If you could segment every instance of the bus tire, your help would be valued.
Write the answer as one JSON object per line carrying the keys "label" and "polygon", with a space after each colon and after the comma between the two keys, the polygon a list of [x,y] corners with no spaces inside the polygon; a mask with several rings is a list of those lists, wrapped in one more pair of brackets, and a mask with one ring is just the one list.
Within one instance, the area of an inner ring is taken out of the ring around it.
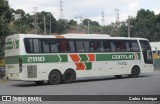
{"label": "bus tire", "polygon": [[121,75],[115,75],[115,78],[121,78],[123,76]]}
{"label": "bus tire", "polygon": [[74,82],[74,81],[76,78],[76,74],[74,70],[69,69],[65,71],[63,77],[63,82],[66,83],[70,83]]}
{"label": "bus tire", "polygon": [[138,66],[134,66],[131,71],[131,74],[129,75],[131,78],[135,78],[139,76],[140,72],[140,68]]}
{"label": "bus tire", "polygon": [[54,85],[59,84],[61,81],[61,75],[59,71],[55,70],[54,70],[50,72],[48,80],[49,84]]}
{"label": "bus tire", "polygon": [[45,82],[43,81],[36,81],[34,82],[38,85],[41,85]]}

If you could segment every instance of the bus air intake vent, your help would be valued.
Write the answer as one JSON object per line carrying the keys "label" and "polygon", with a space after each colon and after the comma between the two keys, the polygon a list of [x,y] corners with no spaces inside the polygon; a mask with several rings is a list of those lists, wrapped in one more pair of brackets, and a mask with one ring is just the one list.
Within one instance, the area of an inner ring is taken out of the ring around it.
{"label": "bus air intake vent", "polygon": [[37,66],[35,65],[29,65],[28,67],[27,65],[27,70],[28,78],[37,78]]}

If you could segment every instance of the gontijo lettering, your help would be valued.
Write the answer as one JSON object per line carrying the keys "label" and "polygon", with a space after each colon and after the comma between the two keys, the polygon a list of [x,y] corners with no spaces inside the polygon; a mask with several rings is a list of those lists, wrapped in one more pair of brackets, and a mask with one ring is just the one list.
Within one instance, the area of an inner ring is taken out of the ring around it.
{"label": "gontijo lettering", "polygon": [[121,59],[125,59],[130,60],[128,59],[133,59],[135,57],[132,55],[112,55],[112,59],[117,59],[115,60],[119,59],[117,60]]}

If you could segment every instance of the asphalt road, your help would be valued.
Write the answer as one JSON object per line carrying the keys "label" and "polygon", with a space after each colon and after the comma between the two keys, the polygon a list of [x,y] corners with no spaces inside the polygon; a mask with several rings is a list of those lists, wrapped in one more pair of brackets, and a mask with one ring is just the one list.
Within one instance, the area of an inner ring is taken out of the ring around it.
{"label": "asphalt road", "polygon": [[[126,76],[120,79],[117,79],[112,76],[96,78],[87,78],[87,80],[82,79],[70,84],[49,85],[46,83],[43,85],[37,85],[33,82],[12,81],[10,81],[0,80],[0,95],[160,95],[160,71],[155,71],[155,72],[143,74],[139,76],[141,77],[135,78],[130,78]],[[160,104],[160,102],[134,102],[129,101],[121,102],[107,102],[107,103],[102,101],[98,102],[72,102],[66,102],[60,101],[58,102],[54,102],[54,104],[71,104],[69,103],[78,104],[84,103],[89,104],[87,103],[94,104],[110,104],[108,103],[115,104],[120,104],[118,103],[125,104]],[[49,104],[52,102],[40,102],[40,104],[45,104],[45,103]],[[39,104],[35,102],[34,102],[30,102],[30,104]],[[4,104],[14,104],[8,102]],[[0,102],[0,104],[2,103],[3,104],[5,102]],[[29,102],[23,102],[26,104]]]}

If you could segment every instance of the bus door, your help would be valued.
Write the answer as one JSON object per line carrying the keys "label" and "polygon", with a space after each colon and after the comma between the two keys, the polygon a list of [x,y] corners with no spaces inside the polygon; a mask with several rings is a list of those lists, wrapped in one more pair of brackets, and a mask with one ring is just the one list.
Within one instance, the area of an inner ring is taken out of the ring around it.
{"label": "bus door", "polygon": [[140,43],[142,51],[144,63],[145,63],[144,68],[148,69],[149,68],[153,66],[150,64],[153,64],[153,58],[151,48],[149,42],[145,40],[140,40]]}

